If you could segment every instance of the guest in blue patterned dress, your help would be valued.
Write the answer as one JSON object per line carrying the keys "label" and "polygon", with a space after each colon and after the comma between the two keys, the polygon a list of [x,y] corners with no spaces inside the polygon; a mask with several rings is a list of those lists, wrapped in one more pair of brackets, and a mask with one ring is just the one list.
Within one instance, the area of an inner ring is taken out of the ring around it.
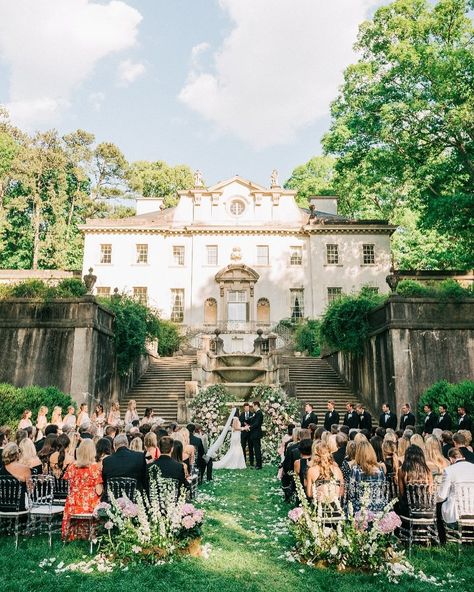
{"label": "guest in blue patterned dress", "polygon": [[350,474],[349,502],[352,503],[353,511],[356,512],[360,510],[364,494],[368,489],[369,503],[368,509],[374,512],[379,512],[383,510],[386,504],[385,484],[385,476],[384,471],[378,463],[374,449],[368,441],[361,440],[356,444],[355,459],[355,463]]}

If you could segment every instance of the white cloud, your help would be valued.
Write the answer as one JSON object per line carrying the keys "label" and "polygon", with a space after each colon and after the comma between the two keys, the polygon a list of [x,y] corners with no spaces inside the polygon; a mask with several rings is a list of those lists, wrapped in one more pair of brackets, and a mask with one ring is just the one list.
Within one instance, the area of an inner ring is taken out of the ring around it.
{"label": "white cloud", "polygon": [[121,84],[126,85],[130,84],[136,80],[139,77],[145,73],[146,69],[145,64],[138,62],[134,62],[129,59],[123,61],[119,64],[118,71],[119,80]]}
{"label": "white cloud", "polygon": [[298,130],[326,114],[341,82],[343,69],[355,58],[352,47],[355,41],[359,24],[366,18],[370,9],[382,3],[381,0],[280,0],[220,0],[221,8],[227,11],[235,26],[214,55],[214,71],[201,73],[194,65],[198,46],[192,50],[191,61],[192,65],[188,80],[179,95],[181,101],[208,120],[214,123],[219,131],[236,136],[258,149],[291,141]]}
{"label": "white cloud", "polygon": [[198,63],[200,62],[199,58],[201,54],[205,52],[210,48],[210,44],[206,42],[201,42],[193,47],[191,51],[191,63],[193,68],[198,68],[200,64]]}
{"label": "white cloud", "polygon": [[105,93],[104,93],[100,91],[98,92],[94,92],[90,93],[88,97],[88,101],[91,105],[94,110],[96,111],[100,111],[103,103],[106,97]]}
{"label": "white cloud", "polygon": [[9,96],[7,106],[15,122],[29,128],[54,122],[72,100],[74,92],[93,71],[96,64],[103,58],[131,47],[135,44],[141,16],[139,12],[122,1],[116,0],[101,3],[90,0],[0,0],[0,59],[9,66],[10,74]]}

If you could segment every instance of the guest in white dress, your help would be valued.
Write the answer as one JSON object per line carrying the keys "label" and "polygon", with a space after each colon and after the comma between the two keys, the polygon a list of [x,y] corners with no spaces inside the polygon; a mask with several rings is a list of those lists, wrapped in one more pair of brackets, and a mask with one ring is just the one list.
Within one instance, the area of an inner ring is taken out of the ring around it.
{"label": "guest in white dress", "polygon": [[119,403],[117,401],[113,402],[109,413],[107,422],[109,426],[117,427],[121,424],[121,420],[120,407]]}
{"label": "guest in white dress", "polygon": [[125,426],[132,424],[133,421],[138,421],[139,417],[136,408],[136,401],[134,400],[130,400],[128,404],[127,411],[125,415]]}
{"label": "guest in white dress", "polygon": [[48,408],[45,406],[41,406],[38,413],[36,424],[37,431],[36,440],[38,441],[44,437],[44,430],[47,424],[47,418]]}
{"label": "guest in white dress", "polygon": [[25,409],[22,415],[22,417],[19,423],[18,429],[24,430],[24,429],[29,427],[33,427],[32,420],[31,422],[32,411],[29,409]]}
{"label": "guest in white dress", "polygon": [[62,430],[63,423],[62,416],[62,408],[59,406],[55,406],[52,415],[50,424],[57,425],[59,430]]}
{"label": "guest in white dress", "polygon": [[67,410],[67,414],[64,418],[62,427],[64,432],[64,428],[75,428],[76,426],[76,422],[75,409],[72,405],[70,406],[69,406]]}
{"label": "guest in white dress", "polygon": [[243,451],[241,443],[241,431],[249,428],[242,428],[238,417],[235,417],[232,421],[232,427],[231,444],[229,449],[225,456],[219,461],[214,462],[213,467],[216,469],[245,469],[246,465]]}
{"label": "guest in white dress", "polygon": [[106,417],[103,406],[102,404],[98,404],[96,407],[91,419],[96,428],[96,435],[101,438],[103,437],[104,433],[104,429],[106,422]]}
{"label": "guest in white dress", "polygon": [[88,408],[86,403],[81,403],[80,408],[77,418],[77,427],[79,427],[83,424],[86,424],[90,422],[90,420],[88,412]]}

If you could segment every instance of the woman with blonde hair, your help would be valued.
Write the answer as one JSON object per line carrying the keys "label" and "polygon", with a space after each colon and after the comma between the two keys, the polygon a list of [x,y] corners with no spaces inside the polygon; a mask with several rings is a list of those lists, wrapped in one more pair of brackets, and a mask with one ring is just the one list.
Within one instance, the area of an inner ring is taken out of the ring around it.
{"label": "woman with blonde hair", "polygon": [[69,440],[69,444],[67,448],[67,454],[73,458],[74,459],[76,454],[76,450],[80,442],[80,438],[79,434],[75,431],[68,434]]}
{"label": "woman with blonde hair", "polygon": [[324,503],[330,503],[335,502],[338,498],[342,498],[344,493],[344,479],[341,471],[337,464],[334,460],[327,444],[320,442],[313,442],[310,464],[306,477],[306,493],[308,498],[312,498]]}
{"label": "woman with blonde hair", "polygon": [[386,504],[385,494],[382,490],[385,479],[384,471],[378,463],[376,454],[372,445],[367,441],[361,441],[356,443],[355,458],[355,463],[351,472],[349,498],[352,504],[354,512],[360,511],[362,499],[366,490],[369,489],[369,505],[368,509],[374,512],[382,511]]}
{"label": "woman with blonde hair", "polygon": [[330,453],[332,454],[337,451],[338,447],[337,446],[336,440],[336,436],[335,434],[331,434],[328,438],[326,443],[328,447]]}
{"label": "woman with blonde hair", "polygon": [[54,406],[53,410],[50,423],[57,426],[59,430],[62,430],[63,425],[62,414],[62,408],[59,406]]}
{"label": "woman with blonde hair", "polygon": [[146,434],[144,439],[145,457],[147,463],[149,464],[153,462],[159,458],[160,452],[157,443],[157,437],[156,433],[151,431]]}
{"label": "woman with blonde hair", "polygon": [[36,427],[37,431],[36,438],[37,441],[41,440],[44,436],[43,432],[46,427],[47,423],[47,419],[48,407],[42,405],[39,409],[36,422]]}
{"label": "woman with blonde hair", "polygon": [[195,459],[195,450],[194,446],[190,445],[190,435],[188,429],[183,427],[173,434],[173,438],[180,441],[183,445],[183,461],[188,467],[188,469],[191,469],[191,466],[194,465]]}
{"label": "woman with blonde hair", "polygon": [[[4,447],[2,453],[2,465],[0,468],[0,476],[6,476],[11,477],[21,483],[21,501],[19,511],[26,511],[27,488],[31,483],[31,471],[29,467],[20,462],[20,452],[16,443],[11,442]],[[3,508],[0,504],[0,511],[11,511],[11,507],[7,508]]]}
{"label": "woman with blonde hair", "polygon": [[426,454],[426,451],[425,442],[422,435],[417,434],[415,434],[411,436],[410,441],[410,445],[414,445],[417,446],[422,449],[424,454]]}
{"label": "woman with blonde hair", "polygon": [[426,463],[430,469],[433,475],[441,475],[445,469],[450,465],[449,461],[443,456],[440,441],[435,437],[431,435],[427,437],[425,443],[426,451],[425,453]]}
{"label": "woman with blonde hair", "polygon": [[25,437],[19,444],[19,462],[26,466],[30,468],[32,475],[42,474],[43,470],[42,463],[37,454],[36,448],[34,444],[31,439]]}
{"label": "woman with blonde hair", "polygon": [[111,406],[108,416],[107,420],[107,424],[113,426],[113,427],[117,427],[121,425],[121,420],[120,405],[118,401],[114,401]]}
{"label": "woman with blonde hair", "polygon": [[136,401],[132,399],[128,402],[127,410],[125,416],[125,426],[127,426],[133,422],[139,420],[139,416],[138,415]]}
{"label": "woman with blonde hair", "polygon": [[405,453],[410,444],[410,439],[404,436],[398,440],[397,453],[398,460],[400,465],[402,464],[404,459]]}
{"label": "woman with blonde hair", "polygon": [[135,437],[134,437],[130,443],[129,448],[131,450],[137,452],[143,452],[143,442],[141,438],[137,436]]}
{"label": "woman with blonde hair", "polygon": [[75,429],[77,421],[75,413],[75,409],[74,406],[70,405],[67,409],[67,413],[64,418],[63,421],[62,428],[64,432],[66,427],[70,429]]}
{"label": "woman with blonde hair", "polygon": [[386,471],[387,478],[389,477],[396,476],[398,471],[399,465],[399,461],[397,453],[397,446],[396,441],[390,439],[384,439],[382,445],[382,449],[384,464]]}
{"label": "woman with blonde hair", "polygon": [[85,514],[92,513],[99,501],[103,491],[102,469],[100,464],[96,462],[96,447],[91,439],[86,439],[81,441],[76,453],[76,461],[68,467],[64,477],[69,483],[69,491],[64,510],[62,526],[62,535],[63,539],[73,540],[77,538],[87,538],[87,533],[80,531],[81,521],[76,526],[76,530],[72,530],[70,522],[70,516],[74,514]]}

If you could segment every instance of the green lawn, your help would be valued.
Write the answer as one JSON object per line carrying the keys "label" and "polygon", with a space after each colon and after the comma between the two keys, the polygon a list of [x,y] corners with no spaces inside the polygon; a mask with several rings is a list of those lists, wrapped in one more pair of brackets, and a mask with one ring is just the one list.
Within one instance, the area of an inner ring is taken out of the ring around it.
{"label": "green lawn", "polygon": [[31,591],[52,592],[135,592],[147,590],[169,592],[188,590],[194,592],[288,592],[309,592],[324,591],[353,592],[357,589],[366,592],[402,591],[452,590],[463,592],[474,589],[474,549],[465,547],[459,561],[455,547],[439,549],[418,549],[412,559],[416,566],[427,574],[442,578],[451,573],[457,579],[443,587],[408,579],[403,580],[403,586],[388,583],[384,577],[355,574],[341,574],[331,570],[319,570],[288,562],[280,556],[292,544],[286,532],[284,521],[288,509],[281,500],[274,469],[267,468],[259,472],[250,470],[217,472],[215,481],[202,487],[201,504],[207,511],[204,540],[213,546],[209,559],[183,559],[164,566],[134,567],[125,572],[118,570],[111,574],[54,573],[51,569],[40,569],[39,562],[49,555],[67,563],[80,559],[87,551],[87,545],[74,542],[64,547],[56,539],[51,552],[44,537],[21,542],[19,550],[15,552],[12,538],[0,538],[0,592],[27,592]]}

